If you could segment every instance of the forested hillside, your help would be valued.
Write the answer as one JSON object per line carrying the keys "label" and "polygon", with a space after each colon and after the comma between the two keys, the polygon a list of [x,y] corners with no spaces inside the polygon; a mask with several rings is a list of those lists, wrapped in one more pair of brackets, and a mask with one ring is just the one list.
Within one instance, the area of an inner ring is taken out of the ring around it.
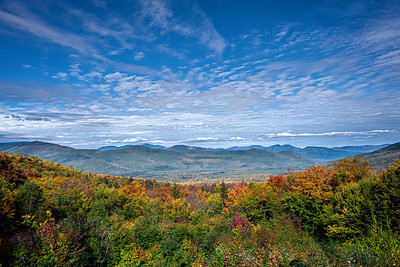
{"label": "forested hillside", "polygon": [[393,144],[373,152],[360,155],[362,158],[369,162],[371,168],[378,171],[389,167],[395,159],[400,159],[400,142],[397,143]]}
{"label": "forested hillside", "polygon": [[3,266],[270,266],[392,266],[400,263],[400,161],[381,173],[372,172],[366,162],[357,158],[335,162],[332,167],[314,166],[302,172],[290,173],[285,176],[273,176],[261,183],[252,183],[185,185],[165,183],[148,180],[84,173],[56,163],[43,161],[33,157],[4,153],[0,153],[0,261]]}

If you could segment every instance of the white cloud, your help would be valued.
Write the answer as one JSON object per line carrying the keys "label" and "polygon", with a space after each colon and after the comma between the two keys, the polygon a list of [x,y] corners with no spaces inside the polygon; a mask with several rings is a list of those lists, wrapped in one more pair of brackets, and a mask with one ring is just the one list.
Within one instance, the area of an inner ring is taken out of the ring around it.
{"label": "white cloud", "polygon": [[117,140],[111,139],[107,139],[103,142],[108,143],[117,143],[121,141]]}
{"label": "white cloud", "polygon": [[287,31],[281,31],[283,32],[278,32],[280,33],[276,34],[276,36],[281,38],[285,36],[287,33]]}
{"label": "white cloud", "polygon": [[139,61],[144,58],[145,54],[146,53],[140,52],[139,52],[135,55],[134,59],[137,61]]}
{"label": "white cloud", "polygon": [[148,143],[155,144],[166,144],[166,142],[162,140],[152,140],[147,142],[150,142]]}
{"label": "white cloud", "polygon": [[177,51],[176,50],[169,47],[167,47],[169,46],[165,44],[162,44],[158,45],[158,47],[159,51],[169,54],[177,58],[182,59],[184,58],[184,54]]}
{"label": "white cloud", "polygon": [[69,72],[76,72],[78,73],[82,71],[80,67],[82,65],[80,64],[72,64],[71,66],[70,64]]}
{"label": "white cloud", "polygon": [[163,28],[164,29],[168,29],[170,26],[170,20],[171,20],[173,16],[173,12],[167,7],[166,1],[160,0],[141,0],[142,8],[142,15],[145,17],[150,17],[151,19],[151,25],[152,25]]}
{"label": "white cloud", "polygon": [[199,138],[190,139],[185,142],[205,142],[220,141],[220,139],[219,138],[207,137],[197,137]]}
{"label": "white cloud", "polygon": [[52,76],[52,78],[60,79],[65,81],[67,79],[68,75],[67,73],[63,72],[58,72],[57,74]]}
{"label": "white cloud", "polygon": [[88,73],[87,74],[81,75],[77,77],[79,80],[88,81],[93,80],[93,79],[102,77],[102,73],[101,73],[97,71],[92,71]]}
{"label": "white cloud", "polygon": [[275,133],[267,134],[263,134],[262,137],[270,138],[281,137],[303,137],[324,136],[356,136],[369,135],[379,133],[386,133],[393,132],[390,130],[373,130],[369,131],[364,131],[344,132],[334,132],[314,133],[293,133],[289,131],[287,132]]}
{"label": "white cloud", "polygon": [[246,138],[240,137],[230,137],[226,140],[233,141],[242,141],[246,140]]}
{"label": "white cloud", "polygon": [[121,142],[126,143],[135,143],[141,141],[139,142],[144,141],[147,139],[137,138],[128,138],[126,139],[125,139]]}
{"label": "white cloud", "polygon": [[247,138],[239,137],[229,137],[225,138],[207,137],[199,137],[195,138],[188,139],[182,142],[183,143],[213,143],[238,142],[245,141],[246,139]]}
{"label": "white cloud", "polygon": [[369,132],[373,133],[388,133],[394,131],[392,130],[373,130]]}
{"label": "white cloud", "polygon": [[115,72],[113,73],[108,74],[103,78],[105,79],[109,82],[117,81],[127,76],[125,75],[127,74],[123,74],[119,72]]}
{"label": "white cloud", "polygon": [[206,44],[209,48],[210,49],[214,51],[216,55],[221,56],[222,56],[223,53],[227,45],[226,41],[222,37],[217,31],[214,27],[214,26],[210,18],[206,17],[206,16],[203,11],[198,8],[194,9],[196,10],[200,17],[203,17],[203,21],[198,30],[200,30],[200,36],[199,38],[202,43]]}

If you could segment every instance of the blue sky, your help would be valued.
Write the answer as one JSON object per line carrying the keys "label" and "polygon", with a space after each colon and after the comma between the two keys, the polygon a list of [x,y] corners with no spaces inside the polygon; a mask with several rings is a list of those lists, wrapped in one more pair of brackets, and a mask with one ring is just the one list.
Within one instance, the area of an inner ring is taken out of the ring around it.
{"label": "blue sky", "polygon": [[120,145],[149,143],[167,146],[183,144],[207,147],[226,147],[255,144],[266,145],[280,144],[330,146],[394,143],[400,140],[400,2],[388,0],[342,1],[335,0],[309,1],[278,1],[200,0],[194,1],[143,0],[31,1],[0,1],[0,142],[41,140],[79,148],[95,148],[106,145]]}

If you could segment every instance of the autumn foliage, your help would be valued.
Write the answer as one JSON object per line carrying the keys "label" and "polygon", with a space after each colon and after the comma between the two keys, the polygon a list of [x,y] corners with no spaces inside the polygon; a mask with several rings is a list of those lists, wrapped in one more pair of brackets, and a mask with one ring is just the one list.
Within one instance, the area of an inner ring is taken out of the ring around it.
{"label": "autumn foliage", "polygon": [[131,178],[85,173],[51,162],[45,162],[33,157],[0,153],[0,263],[4,266],[286,266],[296,264],[300,266],[346,266],[354,264],[365,266],[391,266],[400,262],[400,207],[400,162],[395,162],[393,166],[381,173],[372,173],[367,163],[357,158],[345,159],[328,166],[314,166],[302,171],[273,176],[262,182],[252,182],[186,185]]}

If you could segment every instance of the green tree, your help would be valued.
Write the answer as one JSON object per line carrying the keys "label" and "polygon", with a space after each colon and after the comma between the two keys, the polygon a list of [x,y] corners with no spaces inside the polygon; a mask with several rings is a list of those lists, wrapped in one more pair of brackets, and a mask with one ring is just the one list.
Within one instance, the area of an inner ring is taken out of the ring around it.
{"label": "green tree", "polygon": [[351,183],[343,187],[339,188],[331,198],[328,204],[324,206],[321,218],[325,228],[327,236],[341,240],[344,240],[358,236],[366,230],[367,225],[365,220],[370,215],[370,211],[365,208],[366,199],[362,191],[362,188],[359,183]]}
{"label": "green tree", "polygon": [[385,222],[391,227],[395,227],[398,231],[400,228],[400,160],[396,160],[393,165],[386,170],[380,175],[378,180],[373,189],[371,196],[374,207],[377,207],[374,212],[378,220]]}
{"label": "green tree", "polygon": [[283,207],[283,212],[295,214],[300,220],[302,227],[310,233],[319,235],[321,231],[320,226],[320,218],[322,207],[322,202],[316,197],[305,195],[299,192],[288,192],[281,197],[282,208]]}
{"label": "green tree", "polygon": [[41,222],[45,220],[46,216],[46,212],[47,202],[46,204],[44,193],[41,187],[34,181],[28,181],[20,187],[18,192],[16,201],[17,207],[17,213],[21,216],[32,217],[35,222]]}

